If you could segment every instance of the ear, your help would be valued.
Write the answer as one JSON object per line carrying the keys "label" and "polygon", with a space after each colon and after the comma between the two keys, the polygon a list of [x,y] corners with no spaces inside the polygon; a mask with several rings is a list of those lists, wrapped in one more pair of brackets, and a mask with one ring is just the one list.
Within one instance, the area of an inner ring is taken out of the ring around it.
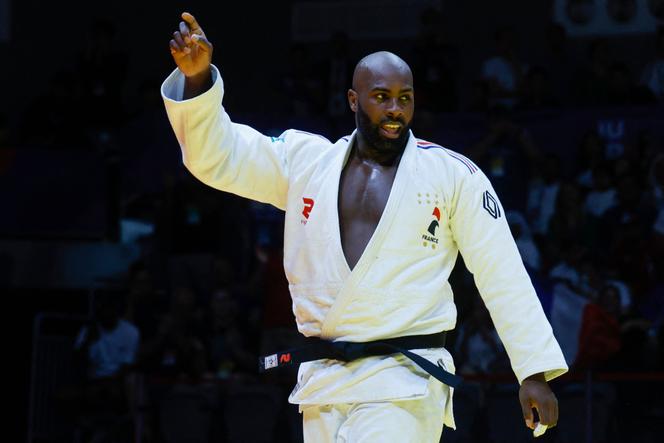
{"label": "ear", "polygon": [[357,112],[357,104],[358,96],[356,92],[352,89],[349,89],[347,93],[348,102],[350,107],[353,112]]}

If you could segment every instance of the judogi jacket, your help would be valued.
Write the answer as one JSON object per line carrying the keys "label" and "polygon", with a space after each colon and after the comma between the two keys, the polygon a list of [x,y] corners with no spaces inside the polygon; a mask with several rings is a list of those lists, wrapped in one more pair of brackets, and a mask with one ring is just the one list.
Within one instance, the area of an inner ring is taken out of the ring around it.
{"label": "judogi jacket", "polygon": [[[213,87],[195,98],[183,100],[184,76],[176,69],[161,86],[168,116],[182,150],[184,164],[194,176],[211,187],[270,204],[285,211],[284,265],[292,297],[292,306],[299,331],[306,336],[356,342],[450,330],[455,327],[456,309],[448,279],[460,250],[504,344],[518,381],[542,371],[549,380],[567,371],[567,366],[520,258],[501,205],[487,177],[469,159],[439,145],[409,136],[388,200],[377,227],[356,266],[351,271],[342,250],[338,212],[338,194],[341,172],[349,155],[356,133],[332,143],[321,136],[289,129],[278,137],[268,137],[247,126],[232,122],[222,106],[223,84],[219,71],[212,66]],[[302,364],[290,401],[301,405],[342,403],[419,398],[427,394],[429,375],[401,355],[370,357],[347,363],[334,360],[319,360]],[[445,348],[417,350],[420,355],[454,372],[453,360]],[[455,425],[448,407],[445,424]]]}

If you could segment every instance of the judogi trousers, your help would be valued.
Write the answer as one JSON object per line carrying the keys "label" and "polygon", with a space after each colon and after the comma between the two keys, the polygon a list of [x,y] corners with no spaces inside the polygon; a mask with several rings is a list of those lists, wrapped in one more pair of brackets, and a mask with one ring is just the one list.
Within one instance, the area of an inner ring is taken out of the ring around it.
{"label": "judogi trousers", "polygon": [[445,409],[448,398],[449,388],[439,383],[430,383],[427,397],[410,400],[304,406],[303,415],[304,443],[312,443],[439,443],[442,434]]}

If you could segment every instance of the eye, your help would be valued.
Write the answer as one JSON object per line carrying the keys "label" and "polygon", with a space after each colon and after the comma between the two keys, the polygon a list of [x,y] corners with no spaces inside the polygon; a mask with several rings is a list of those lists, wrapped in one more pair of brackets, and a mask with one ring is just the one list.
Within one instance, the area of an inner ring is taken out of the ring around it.
{"label": "eye", "polygon": [[405,103],[410,101],[411,99],[411,97],[407,95],[405,95],[400,97],[400,101],[404,102]]}
{"label": "eye", "polygon": [[386,97],[385,94],[381,93],[377,94],[375,95],[376,100],[380,102],[384,101]]}

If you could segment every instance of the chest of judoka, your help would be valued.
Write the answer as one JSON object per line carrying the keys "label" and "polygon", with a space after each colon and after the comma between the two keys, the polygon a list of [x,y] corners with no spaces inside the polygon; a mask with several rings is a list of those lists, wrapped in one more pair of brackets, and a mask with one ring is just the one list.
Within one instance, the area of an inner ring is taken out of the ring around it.
{"label": "chest of judoka", "polygon": [[358,262],[352,270],[348,266],[341,243],[338,209],[339,181],[349,148],[338,143],[297,171],[291,171],[286,218],[284,263],[293,301],[293,309],[300,331],[309,336],[319,335],[348,340],[361,340],[440,331],[454,326],[455,312],[447,279],[456,259],[457,251],[449,224],[449,204],[451,196],[443,175],[418,155],[417,147],[409,145],[402,158],[386,205],[377,227]]}

